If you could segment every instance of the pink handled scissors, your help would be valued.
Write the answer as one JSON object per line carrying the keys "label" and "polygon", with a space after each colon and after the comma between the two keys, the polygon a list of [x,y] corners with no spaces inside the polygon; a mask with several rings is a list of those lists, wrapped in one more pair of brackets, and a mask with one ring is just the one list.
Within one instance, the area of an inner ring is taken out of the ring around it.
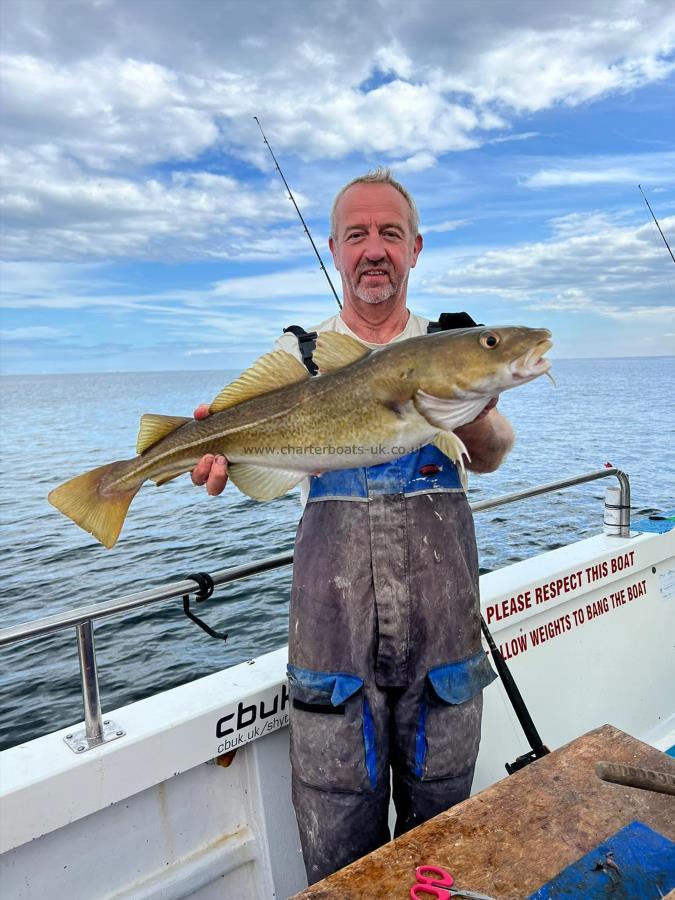
{"label": "pink handled scissors", "polygon": [[416,883],[410,888],[410,897],[414,900],[425,900],[430,897],[439,900],[451,900],[452,896],[451,889],[454,883],[454,877],[443,868],[431,865],[418,866],[415,871]]}
{"label": "pink handled scissors", "polygon": [[414,900],[427,900],[427,898],[436,898],[436,900],[451,900],[454,896],[472,898],[472,900],[492,900],[494,899],[483,894],[454,887],[454,879],[452,875],[441,867],[430,865],[423,865],[415,869],[416,883],[410,888],[410,897]]}

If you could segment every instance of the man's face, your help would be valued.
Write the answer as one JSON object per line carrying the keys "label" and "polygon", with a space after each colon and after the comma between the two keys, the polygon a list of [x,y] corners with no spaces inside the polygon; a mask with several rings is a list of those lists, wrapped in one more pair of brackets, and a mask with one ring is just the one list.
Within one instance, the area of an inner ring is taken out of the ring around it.
{"label": "man's face", "polygon": [[372,304],[401,300],[405,303],[409,270],[415,266],[422,244],[421,235],[412,235],[409,219],[409,207],[404,197],[392,185],[358,183],[349,188],[340,198],[336,211],[336,235],[329,242],[335,265],[341,276],[345,304],[362,302]]}

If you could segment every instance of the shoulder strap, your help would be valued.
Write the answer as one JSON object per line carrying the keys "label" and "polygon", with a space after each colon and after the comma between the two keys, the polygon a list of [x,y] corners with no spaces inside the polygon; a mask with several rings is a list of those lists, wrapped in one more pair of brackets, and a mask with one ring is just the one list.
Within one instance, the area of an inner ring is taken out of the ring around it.
{"label": "shoulder strap", "polygon": [[300,326],[294,324],[283,329],[284,333],[291,333],[295,335],[298,341],[299,349],[302,357],[302,361],[311,375],[313,376],[318,374],[318,367],[313,360],[313,353],[316,348],[317,332],[307,332]]}
{"label": "shoulder strap", "polygon": [[[313,359],[313,353],[316,348],[317,332],[307,332],[301,326],[291,325],[283,329],[283,333],[291,333],[296,336],[303,363],[312,376],[318,374],[318,368]],[[437,322],[429,322],[427,329],[428,334],[444,331],[478,326],[481,323],[476,323],[472,317],[466,312],[459,312],[455,313],[441,313]]]}
{"label": "shoulder strap", "polygon": [[427,333],[430,334],[443,331],[481,326],[483,323],[476,323],[468,313],[464,312],[449,313],[441,313],[437,322],[429,322]]}

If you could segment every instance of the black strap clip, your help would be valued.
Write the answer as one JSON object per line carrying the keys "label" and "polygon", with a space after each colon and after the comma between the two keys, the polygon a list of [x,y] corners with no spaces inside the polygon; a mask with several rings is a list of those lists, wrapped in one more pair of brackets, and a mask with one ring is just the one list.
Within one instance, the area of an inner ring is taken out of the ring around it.
{"label": "black strap clip", "polygon": [[550,752],[543,744],[541,748],[533,749],[521,755],[512,763],[505,763],[506,772],[510,775],[532,763],[546,755]]}
{"label": "black strap clip", "polygon": [[318,367],[313,360],[313,353],[316,348],[317,332],[307,332],[300,326],[292,325],[283,329],[284,333],[291,333],[295,335],[297,339],[303,363],[306,367],[311,375],[313,376],[318,374]]}
{"label": "black strap clip", "polygon": [[[208,599],[212,596],[215,586],[213,580],[209,574],[203,573],[192,573],[184,576],[185,579],[189,579],[195,581],[198,586],[198,590],[194,592],[196,602],[202,602]],[[217,632],[190,610],[189,599],[189,593],[183,596],[183,610],[186,616],[208,634],[212,638],[219,639],[226,641],[228,637],[227,633]]]}

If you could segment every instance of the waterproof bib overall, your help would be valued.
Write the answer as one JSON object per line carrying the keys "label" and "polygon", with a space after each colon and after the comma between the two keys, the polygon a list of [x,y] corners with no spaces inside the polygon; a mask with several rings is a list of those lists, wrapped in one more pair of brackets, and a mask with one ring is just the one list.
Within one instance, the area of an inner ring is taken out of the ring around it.
{"label": "waterproof bib overall", "polygon": [[483,688],[495,678],[481,645],[477,556],[472,517],[455,465],[435,447],[430,445],[384,465],[331,472],[312,478],[308,501],[297,533],[289,627],[290,728],[293,795],[309,882],[314,883],[389,840],[390,769],[397,817],[395,833],[400,834],[469,796],[479,744]]}

